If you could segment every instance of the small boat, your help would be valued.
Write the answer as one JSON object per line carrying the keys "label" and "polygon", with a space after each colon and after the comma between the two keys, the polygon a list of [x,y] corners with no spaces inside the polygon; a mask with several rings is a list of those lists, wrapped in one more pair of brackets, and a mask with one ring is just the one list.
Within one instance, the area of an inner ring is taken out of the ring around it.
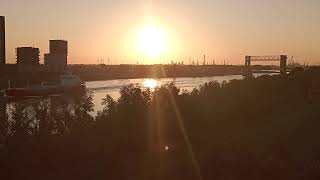
{"label": "small boat", "polygon": [[82,82],[78,76],[72,75],[63,75],[58,78],[60,78],[60,82],[59,83],[55,82],[42,82],[41,84],[23,88],[11,88],[9,82],[9,88],[4,90],[5,92],[5,96],[8,97],[28,97],[49,96],[56,95],[71,94],[75,94],[82,93],[85,91],[86,87],[85,83]]}

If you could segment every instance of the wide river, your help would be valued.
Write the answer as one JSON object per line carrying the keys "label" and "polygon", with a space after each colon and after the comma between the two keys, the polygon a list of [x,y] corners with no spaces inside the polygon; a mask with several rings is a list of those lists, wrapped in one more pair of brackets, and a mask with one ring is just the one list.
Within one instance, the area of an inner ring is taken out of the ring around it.
{"label": "wide river", "polygon": [[[226,76],[221,76],[199,77],[188,77],[168,78],[152,79],[148,78],[132,79],[119,79],[115,80],[95,81],[86,82],[87,88],[93,92],[93,96],[94,110],[95,110],[94,114],[103,108],[101,104],[103,98],[105,98],[107,93],[115,99],[118,99],[120,95],[119,91],[124,85],[133,84],[140,86],[142,88],[146,88],[148,87],[152,89],[158,86],[172,82],[174,82],[177,87],[181,90],[185,90],[190,91],[195,88],[197,88],[201,85],[207,82],[214,81],[214,80],[220,82],[226,81],[227,82],[233,79],[243,79],[243,75],[228,75]],[[269,73],[262,73],[260,74],[254,74],[255,77],[261,75],[266,74],[273,75]]]}

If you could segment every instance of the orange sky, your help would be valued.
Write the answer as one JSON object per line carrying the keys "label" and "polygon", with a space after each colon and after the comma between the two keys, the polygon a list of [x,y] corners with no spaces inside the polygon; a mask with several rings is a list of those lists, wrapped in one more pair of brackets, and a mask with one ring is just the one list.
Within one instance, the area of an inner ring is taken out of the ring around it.
{"label": "orange sky", "polygon": [[[201,59],[205,53],[209,62],[214,59],[217,64],[226,59],[231,64],[242,64],[244,55],[286,54],[301,62],[316,64],[320,62],[320,10],[320,0],[271,0],[267,1],[259,0],[205,0],[201,1],[169,0],[154,1],[146,0],[126,0],[118,1],[86,0],[68,1],[46,0],[1,0],[0,14],[6,16],[7,36],[7,55],[9,64],[15,62],[15,46],[31,46],[40,47],[41,57],[48,52],[48,39],[65,39],[69,41],[69,63],[78,63],[91,64],[102,58],[107,62],[108,56],[111,63],[145,63],[150,64],[164,62],[183,60],[188,64],[189,59]],[[149,24],[155,24],[168,34],[168,50],[158,59],[149,60],[141,58],[141,54],[136,52],[136,32]]]}

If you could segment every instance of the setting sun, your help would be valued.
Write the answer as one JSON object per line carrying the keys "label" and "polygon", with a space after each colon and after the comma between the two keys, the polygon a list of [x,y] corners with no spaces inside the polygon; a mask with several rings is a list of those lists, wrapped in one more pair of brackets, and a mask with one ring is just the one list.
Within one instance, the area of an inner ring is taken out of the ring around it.
{"label": "setting sun", "polygon": [[153,25],[148,25],[150,26],[146,26],[137,33],[136,45],[139,55],[145,58],[152,59],[159,59],[168,49],[168,40],[167,33],[161,28],[157,26]]}

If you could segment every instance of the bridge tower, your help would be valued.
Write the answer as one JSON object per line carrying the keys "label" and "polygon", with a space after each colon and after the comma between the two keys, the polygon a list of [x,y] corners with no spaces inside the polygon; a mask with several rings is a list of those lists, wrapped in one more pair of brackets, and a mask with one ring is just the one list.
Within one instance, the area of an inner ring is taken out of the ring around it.
{"label": "bridge tower", "polygon": [[280,58],[280,73],[281,75],[285,75],[287,70],[287,56],[285,55],[281,55]]}
{"label": "bridge tower", "polygon": [[252,75],[252,71],[250,65],[251,67],[251,56],[245,56],[245,65],[244,72],[244,76],[248,77]]}
{"label": "bridge tower", "polygon": [[280,62],[280,75],[286,75],[287,69],[287,56],[285,55],[272,55],[270,56],[245,56],[245,61],[244,76],[250,76],[252,75],[251,64],[252,61],[276,61]]}

